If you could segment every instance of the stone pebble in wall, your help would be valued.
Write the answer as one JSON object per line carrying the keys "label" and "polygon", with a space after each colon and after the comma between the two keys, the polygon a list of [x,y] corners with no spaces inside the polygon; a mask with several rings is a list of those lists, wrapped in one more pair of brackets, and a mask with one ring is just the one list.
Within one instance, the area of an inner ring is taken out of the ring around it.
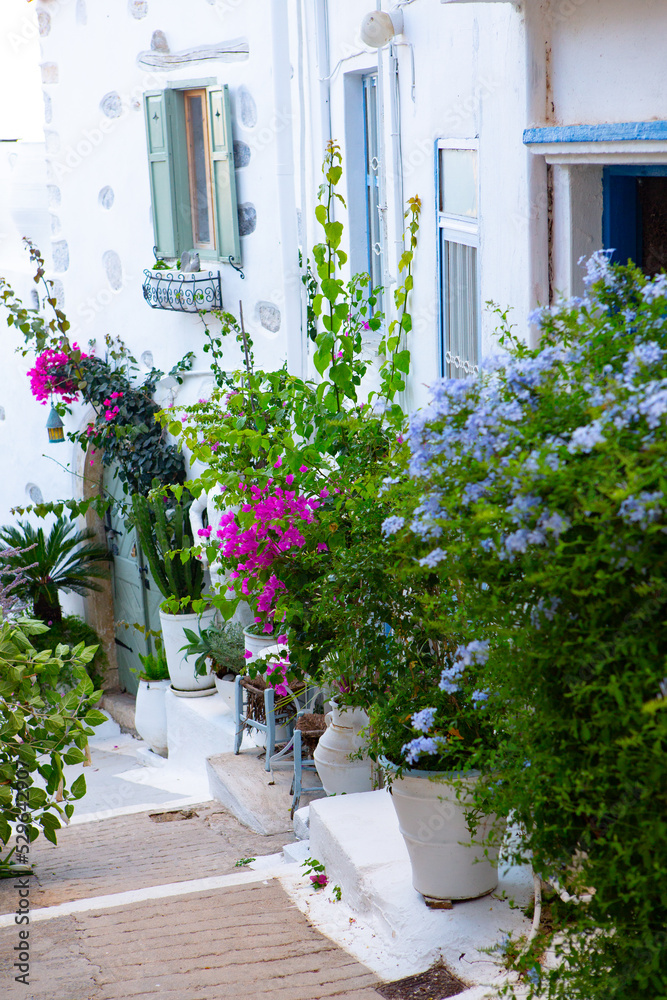
{"label": "stone pebble in wall", "polygon": [[236,93],[237,113],[237,117],[242,125],[249,129],[257,125],[257,109],[255,101],[251,94],[246,87],[242,85],[238,88]]}
{"label": "stone pebble in wall", "polygon": [[58,307],[63,310],[65,309],[65,300],[64,287],[62,281],[55,279],[52,283],[52,291],[53,295],[56,299]]}
{"label": "stone pebble in wall", "polygon": [[107,185],[101,189],[98,195],[98,202],[100,206],[107,210],[111,209],[114,203],[115,197],[113,189]]}
{"label": "stone pebble in wall", "polygon": [[51,184],[47,184],[47,193],[49,210],[58,207],[61,203],[61,191],[58,185]]}
{"label": "stone pebble in wall", "polygon": [[107,278],[112,289],[117,290],[121,288],[123,282],[122,265],[119,255],[114,250],[109,250],[104,253],[102,258],[105,271]]}
{"label": "stone pebble in wall", "polygon": [[233,143],[234,165],[237,170],[247,166],[250,161],[251,155],[251,150],[248,144],[240,140],[234,140]]}
{"label": "stone pebble in wall", "polygon": [[75,17],[77,25],[85,26],[87,23],[87,15],[86,0],[77,0],[75,12]]}
{"label": "stone pebble in wall", "polygon": [[122,113],[122,100],[118,92],[112,91],[103,96],[100,102],[100,108],[105,116],[111,119],[120,117]]}
{"label": "stone pebble in wall", "polygon": [[25,491],[32,503],[37,504],[43,503],[43,495],[41,489],[35,484],[30,482],[26,484]]}
{"label": "stone pebble in wall", "polygon": [[57,84],[59,81],[59,75],[58,64],[53,62],[46,62],[41,64],[41,75],[43,84]]}
{"label": "stone pebble in wall", "polygon": [[245,236],[249,235],[255,231],[257,223],[257,215],[255,207],[252,203],[242,203],[238,207],[239,236]]}
{"label": "stone pebble in wall", "polygon": [[5,408],[2,406],[0,406],[0,421],[4,421],[6,419]]}
{"label": "stone pebble in wall", "polygon": [[60,137],[58,132],[48,129],[44,129],[45,148],[47,155],[56,155],[60,150]]}
{"label": "stone pebble in wall", "polygon": [[260,323],[263,328],[272,333],[277,333],[281,325],[281,313],[277,306],[272,303],[264,301],[257,302],[256,308]]}
{"label": "stone pebble in wall", "polygon": [[69,248],[66,240],[52,242],[52,259],[55,272],[64,272],[68,270],[70,261],[69,258]]}
{"label": "stone pebble in wall", "polygon": [[151,39],[151,50],[158,52],[169,53],[170,51],[165,33],[161,30],[157,30],[153,32]]}
{"label": "stone pebble in wall", "polygon": [[39,11],[37,15],[39,35],[43,37],[49,35],[51,28],[51,18],[49,13],[45,11]]}
{"label": "stone pebble in wall", "polygon": [[147,0],[129,0],[128,5],[129,11],[132,17],[136,19],[142,19],[146,17],[148,13],[148,4]]}

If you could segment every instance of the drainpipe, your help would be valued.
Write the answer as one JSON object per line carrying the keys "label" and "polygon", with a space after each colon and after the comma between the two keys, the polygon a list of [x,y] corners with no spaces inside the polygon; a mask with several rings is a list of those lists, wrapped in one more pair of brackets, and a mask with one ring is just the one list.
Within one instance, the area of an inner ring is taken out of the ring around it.
{"label": "drainpipe", "polygon": [[298,261],[298,240],[293,145],[293,117],[291,103],[291,70],[289,40],[288,0],[271,0],[271,14],[276,162],[276,171],[278,186],[278,213],[284,287],[284,307],[282,321],[286,329],[288,370],[293,374],[303,377],[303,343],[300,269]]}
{"label": "drainpipe", "polygon": [[[528,222],[528,249],[529,311],[540,305],[547,305],[549,301],[549,216],[550,210],[545,157],[535,155],[525,147],[527,174]],[[547,118],[548,72],[547,48],[549,43],[543,3],[537,3],[533,0],[526,0],[523,7],[525,41],[526,127],[543,125]],[[536,347],[539,341],[539,332],[533,324],[529,331],[529,346]]]}
{"label": "drainpipe", "polygon": [[314,6],[315,18],[316,48],[316,62],[319,81],[320,125],[322,145],[320,160],[321,165],[327,143],[332,139],[330,60],[328,13],[328,0],[315,0]]}

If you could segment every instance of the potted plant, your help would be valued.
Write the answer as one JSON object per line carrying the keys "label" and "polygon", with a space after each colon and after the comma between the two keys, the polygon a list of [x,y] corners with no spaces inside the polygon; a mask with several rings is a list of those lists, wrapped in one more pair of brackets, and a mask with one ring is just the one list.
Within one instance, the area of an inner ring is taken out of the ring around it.
{"label": "potted plant", "polygon": [[219,626],[215,625],[195,631],[184,627],[184,634],[187,640],[181,651],[188,657],[195,657],[195,670],[198,675],[205,675],[211,668],[214,674],[216,689],[232,711],[234,706],[234,687],[235,677],[242,672],[246,661],[244,655],[245,646],[243,628],[236,622],[226,622]]}
{"label": "potted plant", "polygon": [[155,653],[139,654],[143,669],[138,673],[139,681],[135,709],[135,727],[139,735],[155,753],[166,758],[168,750],[165,694],[170,682],[167,663],[162,644],[159,639],[155,639]]}
{"label": "potted plant", "polygon": [[195,668],[196,657],[183,655],[182,649],[186,642],[184,628],[206,627],[213,623],[216,612],[203,597],[204,574],[201,565],[191,554],[192,540],[189,530],[188,511],[192,495],[183,487],[175,487],[170,495],[165,495],[154,488],[147,497],[135,494],[132,498],[133,519],[141,545],[156,583],[165,599],[159,609],[165,654],[174,693],[183,698],[215,693],[214,679],[210,669],[199,675]]}
{"label": "potted plant", "polygon": [[486,657],[487,643],[473,641],[451,649],[440,643],[430,643],[419,658],[410,658],[396,673],[390,696],[370,709],[370,739],[373,754],[382,764],[391,787],[392,799],[411,862],[414,888],[428,899],[460,900],[479,897],[493,891],[497,884],[498,834],[503,830],[494,817],[481,815],[473,807],[473,794],[485,764],[498,745],[498,738],[486,716],[487,693],[478,686]]}

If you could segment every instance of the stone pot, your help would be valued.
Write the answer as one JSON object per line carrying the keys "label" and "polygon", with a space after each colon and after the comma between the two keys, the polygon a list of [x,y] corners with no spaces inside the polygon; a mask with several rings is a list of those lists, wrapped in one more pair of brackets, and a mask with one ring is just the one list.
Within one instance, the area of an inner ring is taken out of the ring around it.
{"label": "stone pot", "polygon": [[167,722],[165,700],[165,694],[170,684],[169,680],[152,681],[140,680],[136,698],[135,713],[135,728],[140,736],[154,752],[163,757],[167,757]]}
{"label": "stone pot", "polygon": [[181,650],[187,643],[184,628],[196,631],[207,628],[213,623],[217,609],[211,608],[200,614],[171,615],[160,610],[159,615],[162,629],[164,653],[166,657],[173,691],[178,696],[192,697],[192,692],[215,694],[215,683],[213,674],[209,665],[206,675],[200,676],[195,674],[196,655],[186,656]]}
{"label": "stone pot", "polygon": [[218,693],[222,698],[225,704],[231,712],[235,712],[235,676],[232,674],[228,674],[223,678],[219,678],[216,674],[215,679],[215,686]]}
{"label": "stone pot", "polygon": [[366,743],[362,730],[368,725],[368,716],[362,708],[340,708],[335,700],[331,700],[332,711],[325,716],[327,730],[320,738],[313,755],[316,768],[326,794],[353,793],[373,790],[372,763],[369,757],[365,755],[360,759],[351,759],[351,755],[356,754]]}
{"label": "stone pot", "polygon": [[[400,830],[409,853],[414,888],[427,898],[453,900],[473,899],[491,893],[498,886],[497,849],[487,848],[487,856],[481,844],[496,821],[495,817],[482,818],[477,827],[473,844],[464,811],[472,804],[472,791],[479,778],[479,772],[433,772],[409,769],[399,778],[393,777],[391,787],[392,801],[398,817]],[[383,762],[387,771],[395,770],[393,765]]]}

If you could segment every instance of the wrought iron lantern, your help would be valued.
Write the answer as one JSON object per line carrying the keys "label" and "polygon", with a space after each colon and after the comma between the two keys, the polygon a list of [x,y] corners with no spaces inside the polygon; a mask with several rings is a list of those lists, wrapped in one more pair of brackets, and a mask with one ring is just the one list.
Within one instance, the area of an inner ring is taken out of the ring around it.
{"label": "wrought iron lantern", "polygon": [[64,425],[55,407],[53,404],[46,425],[50,443],[59,443],[64,442]]}

